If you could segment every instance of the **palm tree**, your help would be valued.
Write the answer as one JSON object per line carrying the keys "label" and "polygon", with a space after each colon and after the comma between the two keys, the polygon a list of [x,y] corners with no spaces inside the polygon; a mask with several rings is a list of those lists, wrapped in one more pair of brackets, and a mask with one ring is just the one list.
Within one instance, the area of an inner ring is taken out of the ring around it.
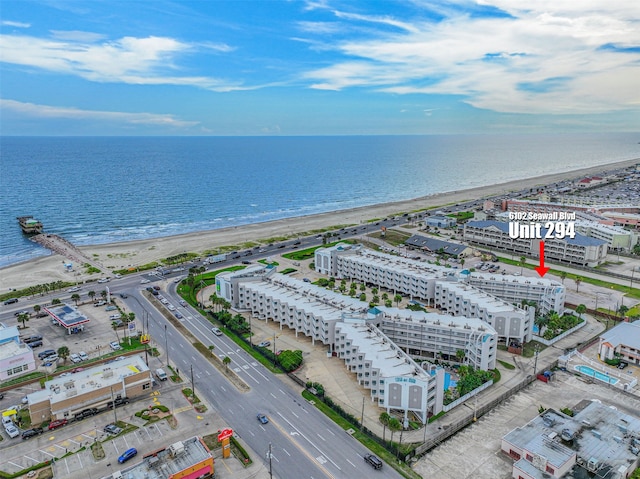
{"label": "palm tree", "polygon": [[386,412],[384,412],[380,414],[379,419],[383,426],[383,442],[385,441],[386,429],[388,425],[391,418],[391,416]]}
{"label": "palm tree", "polygon": [[105,300],[106,300],[107,295],[107,291],[105,290],[104,290],[100,292],[100,294],[104,301]]}
{"label": "palm tree", "polygon": [[464,350],[462,349],[457,349],[455,355],[457,360],[461,363],[464,361],[466,355]]}
{"label": "palm tree", "polygon": [[33,309],[36,315],[41,311],[41,306],[37,304],[33,306]]}
{"label": "palm tree", "polygon": [[62,361],[66,363],[66,361],[70,354],[70,349],[66,346],[61,346],[57,351],[58,356],[64,360]]}
{"label": "palm tree", "polygon": [[112,329],[115,331],[117,339],[117,342],[120,343],[118,332],[118,327],[116,322],[113,322],[112,325]]}
{"label": "palm tree", "polygon": [[464,267],[465,261],[464,257],[461,257],[459,260],[459,264],[461,265],[461,269],[465,268]]}
{"label": "palm tree", "polygon": [[393,443],[393,438],[394,432],[398,431],[402,429],[402,425],[399,420],[393,417],[389,420],[388,426],[391,432],[391,436],[390,443]]}
{"label": "palm tree", "polygon": [[519,260],[519,264],[521,268],[520,274],[522,274],[524,265],[526,264],[526,258],[525,256],[521,256]]}
{"label": "palm tree", "polygon": [[51,302],[53,306],[54,305],[61,304],[61,300],[58,298],[53,298]]}
{"label": "palm tree", "polygon": [[396,294],[394,297],[394,301],[396,302],[396,306],[398,307],[400,302],[402,301],[402,295],[400,294]]}
{"label": "palm tree", "polygon": [[23,312],[19,314],[18,313],[17,320],[22,322],[22,328],[25,329],[26,327],[25,322],[30,320],[30,314],[26,312]]}
{"label": "palm tree", "polygon": [[78,293],[74,293],[73,295],[72,293],[71,299],[75,301],[76,306],[78,306],[78,302],[80,298],[80,295]]}
{"label": "palm tree", "polygon": [[586,312],[587,308],[586,305],[582,304],[579,304],[575,309],[575,311],[579,316],[582,320],[582,314]]}
{"label": "palm tree", "polygon": [[91,290],[87,293],[89,297],[93,302],[94,297],[96,296],[96,292],[92,290]]}
{"label": "palm tree", "polygon": [[626,313],[627,313],[629,309],[627,306],[623,305],[622,305],[618,308],[618,312],[622,318],[623,317],[624,317]]}
{"label": "palm tree", "polygon": [[225,356],[222,361],[225,366],[225,368],[228,368],[229,363],[230,365],[231,359],[227,356]]}
{"label": "palm tree", "polygon": [[581,281],[582,283],[583,278],[580,276],[576,276],[574,280],[576,284],[576,292],[578,292]]}
{"label": "palm tree", "polygon": [[213,356],[215,347],[214,345],[211,345],[207,348],[209,349],[212,356]]}
{"label": "palm tree", "polygon": [[564,280],[565,280],[567,276],[567,272],[563,271],[560,274],[560,279],[561,277],[562,284],[564,284]]}

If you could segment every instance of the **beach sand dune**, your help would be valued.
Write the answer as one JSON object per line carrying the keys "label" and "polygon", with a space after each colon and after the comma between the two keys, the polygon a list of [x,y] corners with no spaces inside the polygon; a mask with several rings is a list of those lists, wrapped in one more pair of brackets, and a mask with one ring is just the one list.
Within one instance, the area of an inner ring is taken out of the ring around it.
{"label": "beach sand dune", "polygon": [[[115,269],[133,268],[172,256],[188,252],[202,253],[206,251],[215,253],[218,248],[245,244],[249,242],[259,242],[279,237],[294,237],[298,234],[327,229],[334,226],[355,225],[375,219],[473,200],[506,194],[510,192],[546,185],[565,179],[579,178],[590,175],[603,174],[609,170],[635,165],[638,159],[596,167],[464,190],[464,179],[460,182],[461,190],[403,201],[369,206],[314,215],[289,218],[274,221],[153,239],[79,247],[84,255],[105,266],[106,274]],[[58,254],[47,256],[0,269],[0,291],[5,292],[26,287],[60,280],[78,282],[100,278],[100,274],[88,275],[83,273],[84,268],[76,264],[75,272],[66,272],[63,264],[69,260]]]}

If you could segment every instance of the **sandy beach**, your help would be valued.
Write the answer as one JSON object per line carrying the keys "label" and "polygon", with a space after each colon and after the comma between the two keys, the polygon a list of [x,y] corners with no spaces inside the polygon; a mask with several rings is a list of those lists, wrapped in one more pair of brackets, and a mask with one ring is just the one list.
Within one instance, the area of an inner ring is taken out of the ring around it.
{"label": "sandy beach", "polygon": [[[327,229],[333,226],[356,225],[374,219],[477,199],[490,197],[522,189],[550,184],[565,179],[575,179],[637,164],[638,159],[606,165],[465,190],[461,190],[392,203],[387,203],[314,215],[297,217],[261,223],[145,240],[79,247],[84,254],[102,264],[107,271],[134,267],[186,252],[202,253],[206,251],[214,252],[221,247],[241,247],[248,242],[266,243],[280,237],[294,237],[301,233]],[[100,274],[88,275],[80,272],[72,273],[64,271],[63,263],[69,261],[57,253],[49,256],[32,260],[0,269],[0,291],[4,292],[59,280],[82,282],[99,278]],[[464,181],[459,185],[464,189]]]}

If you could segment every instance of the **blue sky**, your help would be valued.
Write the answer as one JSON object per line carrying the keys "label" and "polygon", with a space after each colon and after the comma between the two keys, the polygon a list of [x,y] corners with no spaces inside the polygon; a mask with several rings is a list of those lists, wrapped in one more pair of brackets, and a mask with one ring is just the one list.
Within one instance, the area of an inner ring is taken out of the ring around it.
{"label": "blue sky", "polygon": [[396,1],[204,1],[129,1],[3,0],[0,12],[0,134],[5,135],[298,135],[492,133],[640,131],[640,2],[625,0],[576,0]]}

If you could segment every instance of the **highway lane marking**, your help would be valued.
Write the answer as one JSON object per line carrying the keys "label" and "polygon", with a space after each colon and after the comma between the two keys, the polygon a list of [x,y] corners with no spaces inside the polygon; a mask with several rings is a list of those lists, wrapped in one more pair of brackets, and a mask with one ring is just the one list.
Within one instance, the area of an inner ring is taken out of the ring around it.
{"label": "highway lane marking", "polygon": [[[314,459],[309,452],[305,449],[299,444],[290,439],[291,443],[303,454],[312,462],[314,462]],[[324,472],[326,476],[330,478],[335,479],[335,478],[322,464],[318,464],[319,469]],[[276,422],[272,420],[271,422],[282,434],[286,436],[286,433],[282,427]],[[280,413],[278,413],[282,417],[286,420]],[[310,477],[313,479],[313,476]]]}
{"label": "highway lane marking", "polygon": [[225,390],[224,386],[220,385],[220,388],[224,391],[226,392],[226,388]]}
{"label": "highway lane marking", "polygon": [[355,468],[357,469],[357,466],[354,464],[348,459],[345,460]]}
{"label": "highway lane marking", "polygon": [[275,399],[277,399],[275,395],[272,393],[269,394]]}
{"label": "highway lane marking", "polygon": [[336,436],[335,433],[334,434],[331,430],[327,429],[328,432],[334,436]]}
{"label": "highway lane marking", "polygon": [[319,447],[308,438],[297,428],[287,419],[280,413],[278,411],[278,415],[285,421],[296,431],[310,444],[322,454],[322,456],[326,457],[328,461],[329,461],[339,470],[341,470],[340,466],[336,464],[333,460],[331,460],[327,454],[322,451]]}
{"label": "highway lane marking", "polygon": [[194,363],[198,362],[197,361],[196,358],[192,355],[191,357]]}
{"label": "highway lane marking", "polygon": [[326,442],[326,440],[318,433],[316,433],[319,438]]}
{"label": "highway lane marking", "polygon": [[282,448],[282,451],[286,453],[290,458],[291,456],[290,452],[289,454],[288,451],[286,449]]}
{"label": "highway lane marking", "polygon": [[278,390],[284,395],[286,395],[286,393],[281,389]]}
{"label": "highway lane marking", "polygon": [[299,416],[292,411],[290,409],[290,413],[296,417],[297,418],[299,418]]}

